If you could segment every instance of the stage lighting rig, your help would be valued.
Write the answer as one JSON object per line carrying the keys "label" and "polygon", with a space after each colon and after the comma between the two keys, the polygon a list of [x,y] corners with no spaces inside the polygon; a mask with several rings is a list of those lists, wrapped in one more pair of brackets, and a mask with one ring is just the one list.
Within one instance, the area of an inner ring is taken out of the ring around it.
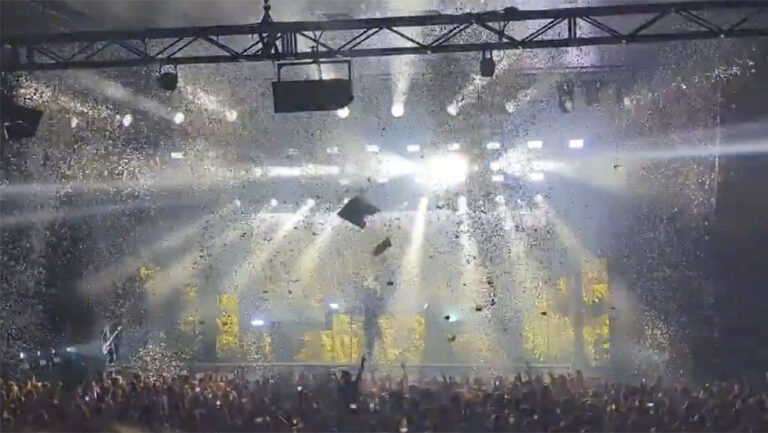
{"label": "stage lighting rig", "polygon": [[482,58],[480,64],[480,73],[482,77],[490,78],[494,76],[496,65],[494,60],[492,51],[482,51]]}
{"label": "stage lighting rig", "polygon": [[[296,62],[278,63],[277,68],[277,81],[272,83],[274,106],[275,113],[289,113],[313,111],[331,111],[342,110],[339,113],[342,118],[348,115],[348,107],[353,100],[352,85],[352,72],[350,60],[333,60],[317,61],[313,60]],[[311,80],[283,81],[281,73],[283,68],[298,67],[305,67],[307,66],[316,66],[318,71],[319,79]],[[335,64],[345,65],[347,70],[347,78],[322,79],[322,66]]]}
{"label": "stage lighting rig", "polygon": [[159,75],[157,79],[158,85],[164,90],[169,91],[173,91],[177,88],[178,84],[178,72],[176,66],[170,66],[165,68],[163,67],[160,68]]}

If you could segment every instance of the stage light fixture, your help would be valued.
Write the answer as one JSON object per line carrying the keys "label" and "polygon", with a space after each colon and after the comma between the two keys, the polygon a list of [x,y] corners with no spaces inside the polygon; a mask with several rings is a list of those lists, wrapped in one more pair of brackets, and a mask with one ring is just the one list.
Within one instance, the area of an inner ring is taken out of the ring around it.
{"label": "stage light fixture", "polygon": [[582,139],[570,139],[569,142],[569,148],[574,149],[582,149],[584,146],[584,140]]}
{"label": "stage light fixture", "polygon": [[404,114],[405,108],[403,103],[394,103],[391,108],[391,113],[393,117],[398,118],[403,116]]}
{"label": "stage light fixture", "polygon": [[263,326],[265,323],[265,321],[260,319],[252,319],[250,323],[251,323],[252,326],[257,327]]}
{"label": "stage light fixture", "polygon": [[407,152],[410,153],[416,153],[420,151],[420,146],[417,144],[413,144],[411,145],[407,145]]}
{"label": "stage light fixture", "polygon": [[338,303],[329,303],[329,308],[333,310],[338,310],[340,307]]}
{"label": "stage light fixture", "polygon": [[270,207],[274,208],[274,207],[278,206],[279,203],[277,199],[276,198],[272,198],[269,203]]}
{"label": "stage light fixture", "polygon": [[366,145],[366,152],[373,153],[379,153],[380,151],[379,147],[376,145]]}
{"label": "stage light fixture", "polygon": [[454,143],[450,143],[447,147],[448,150],[451,151],[459,151],[461,147],[460,143],[456,143],[456,142]]}
{"label": "stage light fixture", "polygon": [[127,114],[125,114],[122,118],[122,123],[124,127],[127,127],[131,125],[133,120],[133,116],[129,113]]}
{"label": "stage light fixture", "polygon": [[35,136],[41,120],[43,116],[43,111],[19,105],[8,95],[3,94],[0,103],[0,120],[2,124],[5,136],[10,141],[20,140],[26,138],[30,138]]}
{"label": "stage light fixture", "polygon": [[173,91],[177,89],[178,83],[178,75],[177,68],[174,66],[165,68],[161,67],[157,80],[160,88],[167,91]]}
{"label": "stage light fixture", "polygon": [[337,110],[336,111],[337,116],[341,119],[344,119],[348,117],[350,113],[350,111],[349,107],[344,107]]}
{"label": "stage light fixture", "polygon": [[496,65],[495,61],[494,61],[492,52],[483,51],[481,60],[480,65],[480,73],[481,77],[490,78],[494,76]]}
{"label": "stage light fixture", "polygon": [[171,159],[184,159],[184,152],[174,151],[170,153]]}
{"label": "stage light fixture", "polygon": [[491,178],[492,182],[504,182],[505,178],[503,174],[493,174]]}
{"label": "stage light fixture", "polygon": [[543,141],[539,140],[531,140],[527,142],[527,147],[530,149],[539,149],[543,148]]}
{"label": "stage light fixture", "polygon": [[542,172],[533,172],[529,174],[529,178],[533,181],[542,181],[544,178],[544,173]]}
{"label": "stage light fixture", "polygon": [[181,124],[185,119],[185,115],[181,112],[176,112],[173,118],[173,122],[176,124]]}
{"label": "stage light fixture", "polygon": [[499,142],[495,141],[491,141],[486,144],[486,149],[489,150],[497,150],[501,148],[501,144]]}

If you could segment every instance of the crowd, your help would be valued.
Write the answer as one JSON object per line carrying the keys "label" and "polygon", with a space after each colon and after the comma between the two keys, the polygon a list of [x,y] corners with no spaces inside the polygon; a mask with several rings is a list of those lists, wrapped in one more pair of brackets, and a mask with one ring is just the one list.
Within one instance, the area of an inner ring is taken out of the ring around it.
{"label": "crowd", "polygon": [[744,384],[717,383],[694,390],[681,386],[663,385],[661,381],[631,385],[606,383],[591,385],[580,375],[542,375],[524,374],[485,381],[475,378],[429,377],[410,383],[404,367],[400,379],[363,372],[364,361],[355,377],[348,371],[320,374],[266,375],[253,380],[242,377],[221,378],[213,374],[171,377],[160,375],[151,378],[139,373],[109,375],[82,385],[69,393],[59,384],[38,382],[33,379],[21,383],[5,380],[0,384],[0,405],[2,409],[2,431],[105,431],[344,432],[450,432],[512,431],[517,432],[578,432],[601,431],[633,432],[768,431],[768,394]]}

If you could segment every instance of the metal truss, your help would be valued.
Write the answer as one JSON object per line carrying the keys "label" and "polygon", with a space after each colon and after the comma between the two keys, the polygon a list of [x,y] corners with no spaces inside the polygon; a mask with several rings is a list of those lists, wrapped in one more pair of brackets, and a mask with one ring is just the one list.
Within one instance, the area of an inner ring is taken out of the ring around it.
{"label": "metal truss", "polygon": [[753,1],[704,1],[538,10],[520,10],[512,8],[496,11],[450,15],[430,15],[320,21],[276,22],[269,15],[269,5],[265,5],[265,18],[258,24],[120,31],[94,31],[67,33],[2,35],[3,53],[2,70],[7,72],[93,68],[130,67],[152,65],[177,65],[272,61],[315,60],[366,57],[571,47],[768,36],[768,25],[763,14],[768,8],[768,0]]}

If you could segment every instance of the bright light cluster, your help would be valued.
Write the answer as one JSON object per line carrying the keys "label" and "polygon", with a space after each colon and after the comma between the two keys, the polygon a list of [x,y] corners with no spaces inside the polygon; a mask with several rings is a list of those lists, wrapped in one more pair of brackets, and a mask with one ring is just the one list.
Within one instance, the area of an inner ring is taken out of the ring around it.
{"label": "bright light cluster", "polygon": [[440,155],[427,160],[422,169],[416,176],[417,181],[431,188],[436,190],[449,188],[464,182],[469,174],[469,161],[462,155],[453,153]]}

